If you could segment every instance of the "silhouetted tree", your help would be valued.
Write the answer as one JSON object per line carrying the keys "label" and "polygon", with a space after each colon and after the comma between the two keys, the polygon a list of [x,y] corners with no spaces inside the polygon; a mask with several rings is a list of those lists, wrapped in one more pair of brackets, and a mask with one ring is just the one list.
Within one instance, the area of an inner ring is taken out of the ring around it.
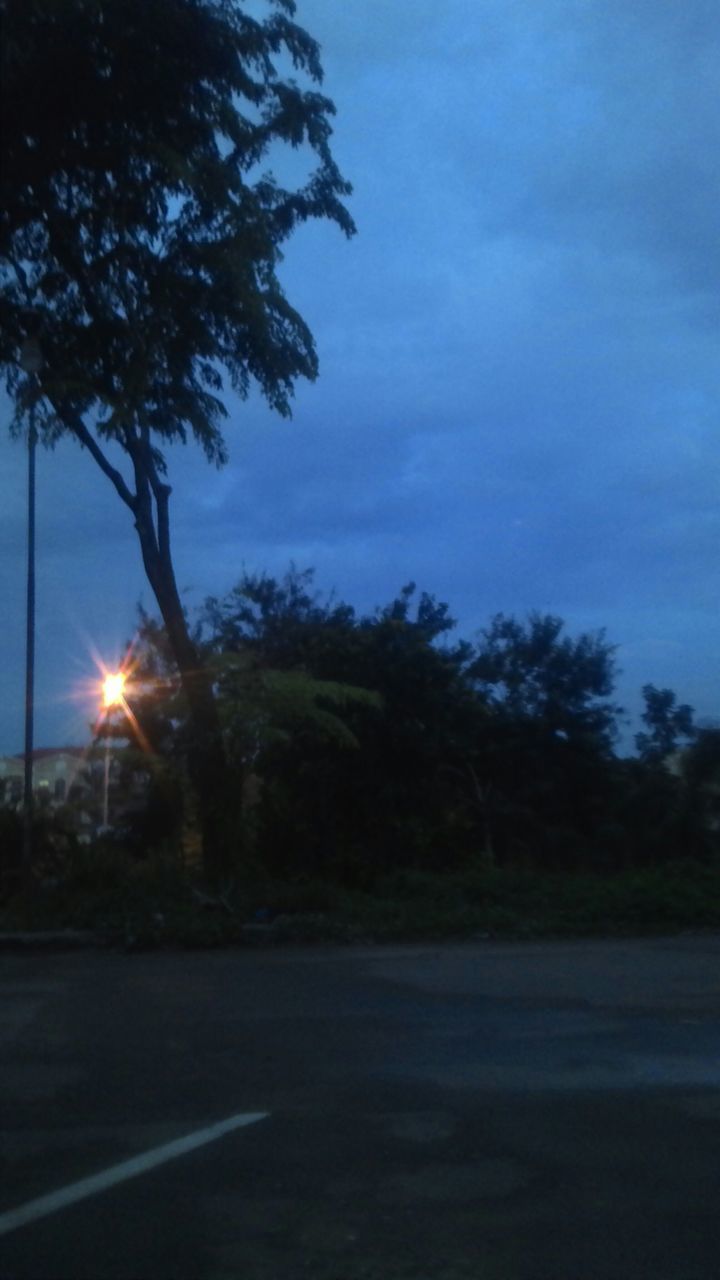
{"label": "silhouetted tree", "polygon": [[[19,371],[20,349],[27,338],[39,339],[44,357],[38,425],[45,443],[70,434],[91,455],[132,515],[145,566],[183,682],[192,728],[190,770],[199,798],[207,872],[216,877],[227,869],[225,759],[213,690],[181,608],[172,560],[165,448],[192,435],[214,465],[227,457],[222,431],[224,374],[242,399],[256,383],[272,408],[287,416],[296,378],[315,379],[318,367],[312,335],[282,290],[277,274],[283,243],[308,218],[330,218],[349,235],[355,228],[341,200],[350,190],[334,163],[329,146],[334,105],[315,88],[322,78],[318,46],[294,21],[294,0],[267,0],[265,16],[235,0],[1,0],[2,88],[0,251],[0,363],[15,404],[15,428],[20,429],[35,389]],[[306,183],[289,190],[261,168],[283,145],[303,150],[312,165]],[[306,89],[284,71],[289,62],[306,80]]]}
{"label": "silhouetted tree", "polygon": [[691,742],[696,732],[693,721],[694,713],[693,708],[686,704],[678,704],[675,693],[669,689],[659,689],[650,683],[641,689],[646,704],[642,719],[648,730],[637,735],[635,741],[639,756],[645,761],[660,763],[678,749],[681,738]]}
{"label": "silhouetted tree", "polygon": [[615,675],[614,650],[601,632],[573,638],[563,634],[564,622],[556,616],[531,613],[524,622],[498,613],[482,633],[466,672],[487,704],[488,713],[478,735],[473,764],[477,778],[493,809],[487,816],[495,831],[495,842],[505,857],[578,864],[605,812],[611,787],[610,765],[620,708],[611,701]]}
{"label": "silhouetted tree", "polygon": [[681,752],[680,771],[686,790],[688,805],[701,821],[708,848],[716,853],[720,851],[720,726],[708,726],[696,729],[692,742]]}
{"label": "silhouetted tree", "polygon": [[608,701],[613,689],[615,676],[614,647],[606,642],[603,631],[593,634],[583,633],[576,639],[562,634],[565,623],[559,617],[531,613],[524,623],[499,613],[482,633],[469,673],[494,707],[501,707],[519,720],[531,719],[541,724],[547,733],[573,740],[590,738],[600,747],[609,750],[617,732],[616,721],[622,709]]}
{"label": "silhouetted tree", "polygon": [[[228,595],[208,601],[195,637],[215,681],[228,755],[236,771],[252,833],[255,865],[278,876],[315,876],[370,887],[377,877],[402,868],[448,869],[476,859],[544,868],[606,870],[704,855],[718,844],[717,733],[698,737],[673,772],[641,759],[618,759],[612,746],[619,709],[612,700],[615,653],[602,634],[566,637],[561,619],[533,615],[525,622],[495,617],[475,646],[449,638],[454,625],[447,605],[407,584],[390,603],[367,614],[315,590],[313,573],[292,568],[283,578],[246,574]],[[159,750],[183,758],[187,718],[163,627],[146,617],[140,654],[148,692],[132,704]]]}

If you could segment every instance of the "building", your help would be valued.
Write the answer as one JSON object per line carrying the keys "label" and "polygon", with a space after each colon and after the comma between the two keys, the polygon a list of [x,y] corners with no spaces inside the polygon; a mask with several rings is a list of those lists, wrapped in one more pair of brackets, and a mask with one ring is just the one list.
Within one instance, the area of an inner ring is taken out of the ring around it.
{"label": "building", "polygon": [[[33,794],[36,807],[42,811],[53,811],[66,806],[74,813],[78,832],[87,839],[100,833],[103,827],[106,794],[109,827],[120,825],[145,806],[150,778],[149,770],[123,767],[118,753],[114,751],[107,754],[104,748],[94,746],[90,748],[68,747],[34,749],[33,754]],[[23,804],[24,784],[24,754],[0,757],[0,807],[20,810]]]}
{"label": "building", "polygon": [[[36,798],[45,801],[52,809],[64,804],[72,798],[80,799],[83,794],[91,790],[91,783],[88,774],[88,753],[86,749],[75,747],[40,748],[33,751],[33,791]],[[22,804],[24,785],[24,754],[0,757],[0,805],[15,808]]]}

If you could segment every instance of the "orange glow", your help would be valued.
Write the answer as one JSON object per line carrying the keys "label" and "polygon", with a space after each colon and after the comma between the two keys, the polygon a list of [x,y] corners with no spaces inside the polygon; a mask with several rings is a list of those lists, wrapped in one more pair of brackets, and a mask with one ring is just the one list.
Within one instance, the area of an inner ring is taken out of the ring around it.
{"label": "orange glow", "polygon": [[[65,696],[70,700],[78,702],[93,710],[92,733],[95,740],[103,733],[106,725],[110,722],[115,711],[123,713],[130,733],[124,736],[132,736],[143,751],[152,756],[152,748],[127,700],[127,696],[140,696],[153,693],[157,684],[164,689],[164,683],[147,677],[136,683],[135,676],[138,661],[134,654],[139,639],[136,635],[127,647],[121,661],[115,656],[112,668],[107,665],[91,639],[83,634],[83,642],[97,670],[96,677],[84,677],[75,681],[72,687]],[[114,737],[125,726],[121,723],[114,728]]]}
{"label": "orange glow", "polygon": [[122,671],[115,673],[108,673],[105,677],[103,683],[103,702],[105,707],[109,708],[123,704],[124,700],[124,689],[126,677],[124,673]]}

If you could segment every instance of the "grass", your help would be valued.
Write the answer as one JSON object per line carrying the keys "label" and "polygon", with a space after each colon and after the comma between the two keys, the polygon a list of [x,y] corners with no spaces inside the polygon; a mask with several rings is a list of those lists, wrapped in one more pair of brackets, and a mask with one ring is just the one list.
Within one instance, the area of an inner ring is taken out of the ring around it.
{"label": "grass", "polygon": [[637,935],[720,928],[720,867],[683,862],[608,876],[593,874],[544,874],[475,866],[456,873],[398,872],[378,880],[372,892],[346,889],[328,882],[300,878],[293,882],[255,878],[240,880],[223,895],[203,895],[173,857],[155,857],[136,862],[115,849],[78,850],[69,861],[63,880],[31,895],[16,894],[0,909],[0,930],[91,930],[120,945],[136,947],[213,947],[264,942],[326,942],[435,940],[485,937],[514,939]]}
{"label": "grass", "polygon": [[625,935],[720,927],[720,870],[683,863],[659,869],[630,872],[614,876],[546,874],[506,870],[469,872],[441,877],[408,873],[394,877],[363,903],[358,916],[374,936],[390,939],[459,937],[485,934],[494,937],[525,938]]}

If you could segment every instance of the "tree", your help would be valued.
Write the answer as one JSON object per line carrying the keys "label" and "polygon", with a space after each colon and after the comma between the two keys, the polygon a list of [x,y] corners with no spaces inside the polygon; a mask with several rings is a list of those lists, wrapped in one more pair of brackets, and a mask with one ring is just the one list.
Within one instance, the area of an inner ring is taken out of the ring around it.
{"label": "tree", "polygon": [[714,850],[720,848],[720,726],[705,726],[697,730],[693,740],[683,753],[681,772],[688,794],[689,802],[694,812],[700,815],[705,831],[712,834]]}
{"label": "tree", "polygon": [[561,635],[565,623],[558,617],[532,612],[524,623],[499,613],[481,634],[474,659],[467,670],[494,708],[500,708],[520,720],[534,720],[550,736],[575,741],[590,741],[608,751],[616,734],[616,719],[622,709],[608,701],[613,689],[615,672],[614,647],[606,642],[604,632],[582,634],[576,639]]}
{"label": "tree", "polygon": [[[312,572],[293,569],[281,579],[246,575],[224,599],[209,602],[207,622],[212,645],[221,652],[254,658],[260,669],[289,675],[294,692],[314,686],[369,691],[343,704],[343,720],[361,748],[354,751],[339,750],[337,737],[292,733],[263,754],[256,764],[263,777],[262,839],[267,861],[280,865],[284,856],[292,865],[323,874],[341,874],[364,884],[374,873],[410,863],[444,864],[463,855],[469,825],[475,840],[476,817],[468,823],[467,806],[457,800],[469,788],[465,763],[478,712],[477,700],[463,679],[462,666],[471,648],[464,644],[437,644],[454,625],[445,606],[423,592],[417,600],[411,583],[388,605],[362,617],[348,604],[314,593]],[[463,766],[460,782],[454,766]]]}
{"label": "tree", "polygon": [[266,667],[284,669],[301,667],[330,679],[340,679],[337,668],[338,650],[353,632],[355,625],[355,612],[352,606],[330,599],[325,602],[313,588],[314,570],[301,570],[293,564],[280,581],[265,574],[244,574],[234,588],[222,599],[210,598],[206,602],[203,620],[204,629],[214,652],[231,654],[251,650],[257,661]]}
{"label": "tree", "polygon": [[[194,638],[213,677],[227,758],[238,788],[247,870],[274,863],[267,855],[268,836],[258,828],[278,827],[278,809],[288,816],[290,829],[282,843],[288,870],[308,870],[302,847],[315,840],[317,822],[307,795],[319,796],[317,766],[340,755],[358,753],[360,744],[351,722],[358,709],[378,713],[383,704],[372,690],[310,674],[304,654],[303,618],[307,632],[312,631],[308,610],[319,627],[326,614],[304,590],[310,575],[291,572],[281,584],[269,578],[245,578],[247,597],[241,584],[221,601],[209,600]],[[157,758],[165,761],[165,778],[170,778],[188,755],[187,709],[162,623],[142,611],[134,648],[133,677],[128,690],[134,722],[124,724],[127,735],[149,740]]]}
{"label": "tree", "polygon": [[574,863],[591,844],[609,800],[616,721],[621,709],[611,701],[615,674],[614,651],[602,631],[573,638],[563,634],[564,621],[556,616],[531,613],[524,622],[498,613],[483,632],[466,672],[487,705],[487,716],[479,734],[472,766],[481,789],[477,798],[489,797],[496,844],[506,858],[543,858],[547,863]]}
{"label": "tree", "polygon": [[642,690],[646,707],[642,719],[648,731],[637,735],[635,741],[640,758],[649,763],[660,763],[677,750],[681,737],[691,741],[695,735],[693,708],[686,704],[678,704],[675,693],[669,689],[657,689],[653,684],[646,684]]}
{"label": "tree", "polygon": [[[68,434],[89,452],[132,515],[143,559],[181,675],[193,725],[189,769],[198,795],[207,872],[216,877],[227,870],[229,852],[225,839],[226,765],[212,682],[188,629],[176,584],[171,548],[165,448],[192,435],[218,467],[227,459],[222,431],[224,378],[242,399],[256,383],[273,410],[288,416],[295,381],[316,378],[318,366],[312,334],[285,296],[277,275],[284,242],[306,219],[327,217],[350,236],[355,229],[341,199],[350,192],[330,153],[332,102],[316,90],[323,74],[316,42],[294,22],[295,0],[266,0],[266,17],[252,17],[243,0],[2,0],[2,212],[0,216],[0,364],[15,405],[14,429],[20,430],[39,387],[19,371],[20,349],[28,337],[40,341],[43,356],[37,424],[45,444]],[[284,146],[302,150],[313,166],[305,183],[289,190],[260,167]],[[309,86],[304,88],[280,69],[288,60]]]}

